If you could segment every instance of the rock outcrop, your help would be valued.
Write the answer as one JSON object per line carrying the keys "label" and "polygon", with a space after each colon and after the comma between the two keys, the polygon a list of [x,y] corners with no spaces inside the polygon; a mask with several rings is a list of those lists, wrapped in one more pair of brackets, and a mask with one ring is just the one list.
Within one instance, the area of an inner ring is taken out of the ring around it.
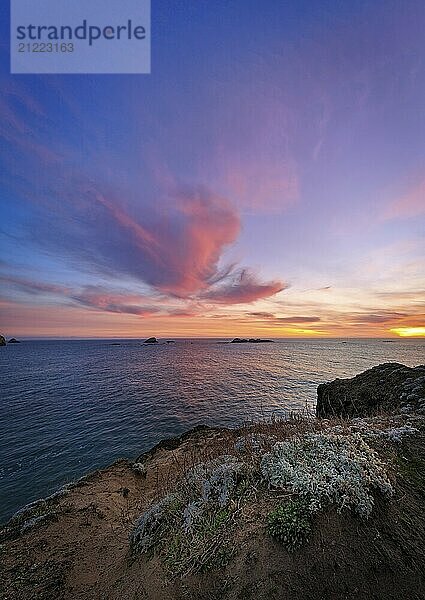
{"label": "rock outcrop", "polygon": [[20,343],[20,341],[15,338],[11,338],[8,342],[9,344],[13,344]]}
{"label": "rock outcrop", "polygon": [[229,343],[268,343],[273,342],[273,340],[256,338],[248,338],[250,339],[242,338],[235,338]]}
{"label": "rock outcrop", "polygon": [[150,337],[144,341],[144,344],[157,344],[158,342],[158,340],[154,337]]}
{"label": "rock outcrop", "polygon": [[6,346],[6,340],[4,336],[0,335],[0,346]]}
{"label": "rock outcrop", "polygon": [[381,410],[408,412],[412,410],[425,414],[425,365],[418,366],[413,368],[397,363],[386,363],[372,368],[350,379],[337,379],[329,383],[320,384],[317,389],[317,402],[316,413],[317,417],[328,417],[332,416],[351,417],[372,415]]}

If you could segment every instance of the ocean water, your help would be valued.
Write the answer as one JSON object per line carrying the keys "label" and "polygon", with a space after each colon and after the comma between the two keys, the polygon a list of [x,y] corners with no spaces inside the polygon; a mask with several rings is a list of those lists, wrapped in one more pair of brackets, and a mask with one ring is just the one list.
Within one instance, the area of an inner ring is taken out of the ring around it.
{"label": "ocean water", "polygon": [[198,424],[234,426],[253,419],[284,414],[291,410],[315,406],[317,384],[339,377],[349,377],[382,362],[394,361],[413,366],[423,363],[425,354],[425,340],[346,340],[278,340],[270,344],[221,344],[214,340],[182,340],[175,343],[144,347],[136,340],[121,340],[117,346],[110,340],[80,341],[28,341],[0,348],[0,521],[4,521],[26,503],[51,493],[62,485],[96,468],[107,465],[119,457],[135,457],[163,438],[178,434]]}

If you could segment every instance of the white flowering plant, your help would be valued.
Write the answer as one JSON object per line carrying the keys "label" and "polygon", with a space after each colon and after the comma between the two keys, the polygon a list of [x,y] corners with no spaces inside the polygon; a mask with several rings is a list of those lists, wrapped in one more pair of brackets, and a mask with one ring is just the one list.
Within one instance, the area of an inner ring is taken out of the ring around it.
{"label": "white flowering plant", "polygon": [[392,495],[393,490],[382,462],[375,451],[357,434],[347,436],[330,433],[314,433],[275,444],[271,452],[264,455],[261,462],[261,471],[266,482],[271,486],[279,488],[287,488],[307,499],[312,512],[319,510],[325,503],[334,503],[340,512],[346,506],[365,518],[370,515],[373,505],[372,489],[378,490],[386,496]]}

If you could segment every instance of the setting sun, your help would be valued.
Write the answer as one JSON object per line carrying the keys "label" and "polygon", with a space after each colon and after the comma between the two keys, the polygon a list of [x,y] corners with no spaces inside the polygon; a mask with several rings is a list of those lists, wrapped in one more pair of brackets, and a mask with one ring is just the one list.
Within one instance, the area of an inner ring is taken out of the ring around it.
{"label": "setting sun", "polygon": [[399,328],[394,328],[390,330],[391,332],[396,334],[401,337],[421,337],[425,336],[425,327],[401,327]]}

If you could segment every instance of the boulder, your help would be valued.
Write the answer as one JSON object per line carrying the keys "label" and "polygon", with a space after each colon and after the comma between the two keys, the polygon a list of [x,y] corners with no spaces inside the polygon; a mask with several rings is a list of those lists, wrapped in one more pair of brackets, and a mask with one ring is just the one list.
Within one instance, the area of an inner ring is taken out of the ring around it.
{"label": "boulder", "polygon": [[317,417],[351,417],[371,415],[383,410],[399,410],[406,412],[417,410],[421,413],[425,397],[425,364],[413,368],[397,363],[386,363],[374,367],[350,379],[337,379],[328,383],[320,384],[317,389],[317,400],[316,413]]}
{"label": "boulder", "polygon": [[154,337],[150,337],[144,341],[144,344],[157,344],[158,342],[158,340]]}
{"label": "boulder", "polygon": [[0,335],[0,346],[6,346],[6,340],[4,336]]}

